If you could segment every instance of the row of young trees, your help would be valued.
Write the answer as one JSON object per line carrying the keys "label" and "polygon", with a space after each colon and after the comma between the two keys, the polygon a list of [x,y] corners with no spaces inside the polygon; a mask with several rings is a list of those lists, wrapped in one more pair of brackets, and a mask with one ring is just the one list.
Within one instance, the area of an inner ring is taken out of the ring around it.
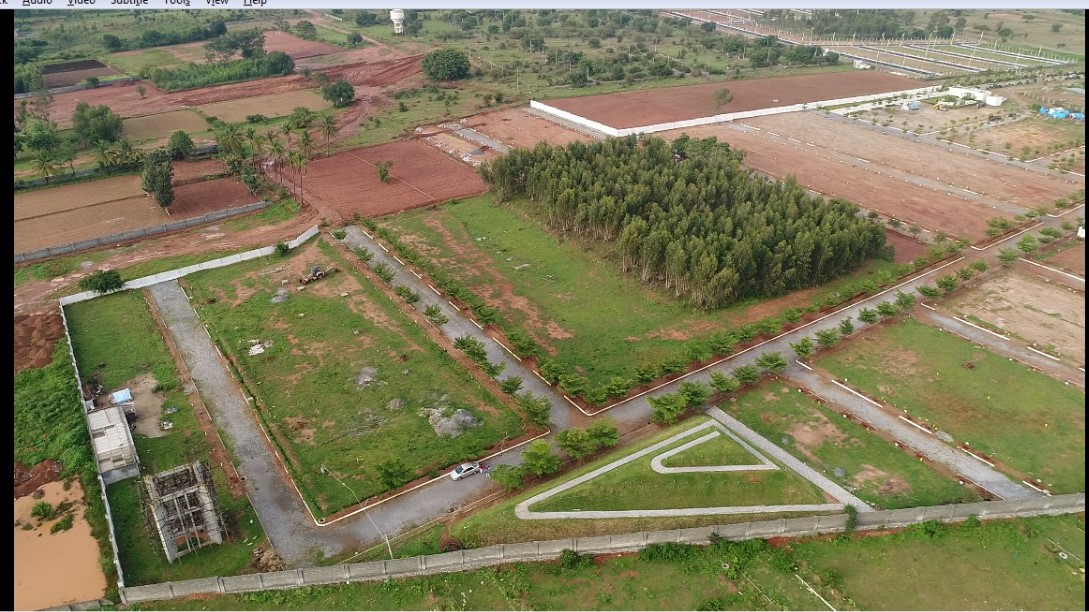
{"label": "row of young trees", "polygon": [[481,173],[500,199],[528,196],[555,230],[618,244],[622,270],[673,291],[676,296],[705,309],[718,308],[743,299],[777,296],[794,289],[814,286],[852,271],[870,257],[891,256],[882,227],[859,217],[857,207],[851,202],[813,197],[791,179],[775,183],[743,167],[743,153],[713,139],[693,140],[683,137],[670,145],[660,138],[626,138],[554,148],[543,142],[533,149],[520,149],[482,166]]}

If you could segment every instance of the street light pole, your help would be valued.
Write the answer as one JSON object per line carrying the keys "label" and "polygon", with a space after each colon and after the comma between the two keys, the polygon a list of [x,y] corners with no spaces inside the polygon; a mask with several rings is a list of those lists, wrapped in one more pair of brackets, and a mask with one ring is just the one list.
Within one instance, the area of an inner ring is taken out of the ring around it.
{"label": "street light pole", "polygon": [[[362,510],[374,529],[382,536],[386,544],[391,559],[394,559],[388,536],[378,527],[369,514],[366,507],[362,505]],[[323,464],[322,466],[323,470],[334,478],[339,483],[351,492],[357,501],[357,505],[361,505],[361,501],[353,489],[336,476],[332,471],[327,469]]]}

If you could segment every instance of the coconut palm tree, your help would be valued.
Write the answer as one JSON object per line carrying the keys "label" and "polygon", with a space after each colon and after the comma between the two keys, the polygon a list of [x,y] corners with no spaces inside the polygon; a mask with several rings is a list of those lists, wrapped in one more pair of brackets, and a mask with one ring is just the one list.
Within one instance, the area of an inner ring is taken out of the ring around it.
{"label": "coconut palm tree", "polygon": [[286,149],[290,150],[292,146],[291,138],[294,133],[294,127],[290,123],[286,123],[281,126],[280,130],[281,134],[285,137],[286,141]]}
{"label": "coconut palm tree", "polygon": [[245,135],[240,124],[230,123],[223,123],[216,133],[216,138],[221,152],[228,155],[240,157],[245,139]]}
{"label": "coconut palm tree", "polygon": [[337,128],[333,115],[324,115],[322,117],[320,129],[321,129],[321,134],[325,137],[327,148],[329,147],[331,139],[337,132]]}
{"label": "coconut palm tree", "polygon": [[36,171],[48,182],[52,176],[56,175],[58,170],[58,166],[57,162],[52,155],[47,152],[39,151],[35,155],[31,160]]}
{"label": "coconut palm tree", "polygon": [[312,157],[316,146],[310,132],[305,130],[301,132],[298,144],[304,156],[308,159]]}
{"label": "coconut palm tree", "polygon": [[283,165],[288,153],[283,142],[277,138],[272,141],[269,146],[270,155],[274,161],[276,169],[279,175],[279,182],[282,187],[283,181],[283,173],[282,171]]}
{"label": "coconut palm tree", "polygon": [[293,171],[293,194],[301,203],[302,185],[302,173],[308,161],[306,157],[299,151],[293,151],[288,154],[288,161],[292,167]]}

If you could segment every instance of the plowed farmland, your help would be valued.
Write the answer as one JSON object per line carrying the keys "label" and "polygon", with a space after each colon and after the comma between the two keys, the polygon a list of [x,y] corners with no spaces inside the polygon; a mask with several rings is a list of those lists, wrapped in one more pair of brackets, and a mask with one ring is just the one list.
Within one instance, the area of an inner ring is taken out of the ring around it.
{"label": "plowed farmland", "polygon": [[[858,71],[732,81],[654,89],[544,101],[549,105],[615,128],[626,128],[706,117],[718,114],[737,112],[921,88],[926,83],[877,71]],[[714,92],[725,87],[731,91],[734,99],[723,107],[716,107],[711,100]]]}
{"label": "plowed farmland", "polygon": [[267,52],[281,51],[287,54],[294,60],[311,57],[326,55],[343,51],[340,47],[318,41],[308,41],[279,30],[269,30],[264,32],[265,40],[265,48]]}
{"label": "plowed farmland", "polygon": [[[399,211],[481,193],[488,187],[472,168],[419,141],[405,141],[352,150],[311,162],[307,168],[302,181],[306,202],[346,220],[357,214],[364,216],[380,216]],[[380,182],[376,165],[380,161],[391,161],[388,183]],[[289,180],[291,170],[285,170]]]}
{"label": "plowed farmland", "polygon": [[21,253],[163,224],[234,206],[255,202],[257,198],[234,179],[224,178],[175,186],[175,200],[168,213],[152,199],[142,194],[139,175],[127,175],[103,180],[17,194],[14,199],[14,253]]}
{"label": "plowed farmland", "polygon": [[330,105],[317,94],[309,90],[297,90],[219,102],[200,106],[199,110],[208,116],[215,117],[228,122],[239,122],[245,120],[246,116],[258,113],[270,117],[276,117],[288,115],[297,107],[305,107],[314,111],[324,109]]}

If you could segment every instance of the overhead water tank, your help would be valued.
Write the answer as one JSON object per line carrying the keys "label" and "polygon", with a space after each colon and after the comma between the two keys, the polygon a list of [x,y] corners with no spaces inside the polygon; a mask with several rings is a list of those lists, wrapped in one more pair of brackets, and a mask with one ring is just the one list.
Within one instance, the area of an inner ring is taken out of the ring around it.
{"label": "overhead water tank", "polygon": [[394,9],[390,11],[390,18],[394,25],[394,34],[402,34],[404,31],[404,23],[405,15],[403,9]]}

